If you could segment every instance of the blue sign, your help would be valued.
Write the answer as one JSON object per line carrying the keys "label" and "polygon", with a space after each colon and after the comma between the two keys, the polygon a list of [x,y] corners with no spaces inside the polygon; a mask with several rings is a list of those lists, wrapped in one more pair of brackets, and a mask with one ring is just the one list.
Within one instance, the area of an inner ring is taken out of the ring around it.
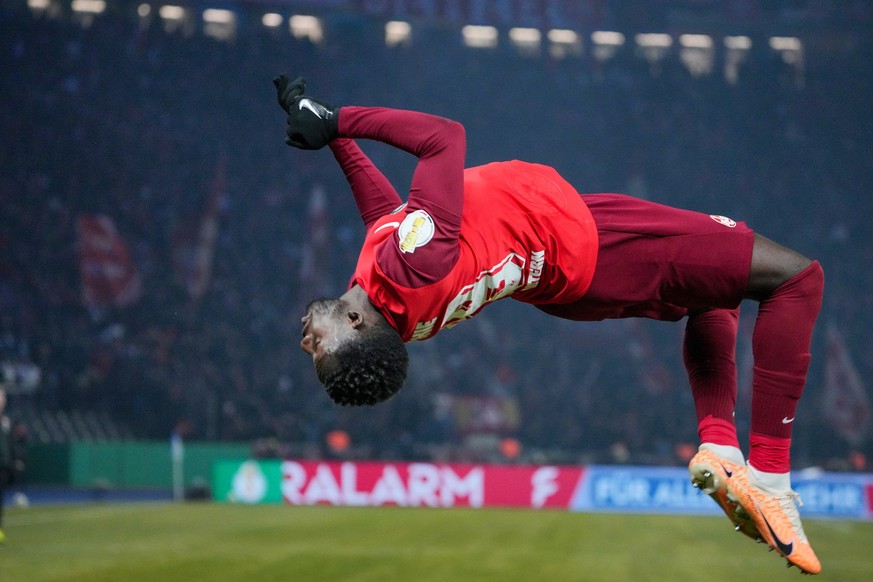
{"label": "blue sign", "polygon": [[[645,513],[700,514],[721,514],[721,509],[710,497],[692,486],[686,469],[679,467],[622,467],[593,465],[588,467],[570,502],[570,509],[576,511],[599,511]],[[873,488],[873,477],[869,474],[847,474],[821,473],[813,475],[798,473],[793,476],[793,487],[802,499],[802,517],[857,519],[873,519],[873,508],[868,507]]]}
{"label": "blue sign", "polygon": [[687,470],[671,467],[627,467],[589,466],[582,481],[571,502],[571,509],[578,510],[596,511],[600,510],[633,512],[714,514],[721,511],[710,498],[691,485]]}
{"label": "blue sign", "polygon": [[793,485],[794,490],[800,495],[803,504],[801,510],[802,516],[867,519],[871,517],[870,509],[867,505],[866,490],[870,485],[869,475],[852,475],[824,474],[818,477],[800,480],[795,479]]}

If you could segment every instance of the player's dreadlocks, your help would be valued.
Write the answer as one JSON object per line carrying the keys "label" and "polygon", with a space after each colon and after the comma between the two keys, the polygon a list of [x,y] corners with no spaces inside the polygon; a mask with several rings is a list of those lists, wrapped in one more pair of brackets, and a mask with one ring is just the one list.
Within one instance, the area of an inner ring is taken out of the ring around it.
{"label": "player's dreadlocks", "polygon": [[326,365],[317,367],[318,375],[331,399],[339,404],[356,406],[377,404],[388,399],[401,389],[406,379],[408,366],[408,354],[404,343],[397,332],[386,322],[379,322],[364,330],[335,349]]}

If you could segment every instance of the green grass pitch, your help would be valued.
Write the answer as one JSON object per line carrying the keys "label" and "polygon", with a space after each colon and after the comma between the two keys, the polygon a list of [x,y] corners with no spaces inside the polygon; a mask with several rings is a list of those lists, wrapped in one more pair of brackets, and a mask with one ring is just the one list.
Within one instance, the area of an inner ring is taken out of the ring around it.
{"label": "green grass pitch", "polygon": [[[5,517],[6,544],[0,547],[0,578],[3,582],[68,581],[311,581],[552,581],[693,580],[742,582],[800,580],[799,570],[786,568],[784,560],[733,531],[725,518],[568,513],[558,511],[260,506],[240,506],[205,503],[165,504],[158,503],[12,508]],[[808,520],[806,530],[823,564],[822,580],[873,580],[873,523]]]}

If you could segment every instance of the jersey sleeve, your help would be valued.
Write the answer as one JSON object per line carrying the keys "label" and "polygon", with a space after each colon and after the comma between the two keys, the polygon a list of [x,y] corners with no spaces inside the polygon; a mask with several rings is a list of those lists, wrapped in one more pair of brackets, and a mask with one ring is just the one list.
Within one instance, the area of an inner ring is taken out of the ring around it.
{"label": "jersey sleeve", "polygon": [[342,170],[350,186],[361,217],[367,229],[379,218],[395,210],[402,202],[401,198],[387,179],[352,139],[339,138],[332,141],[329,146]]}
{"label": "jersey sleeve", "polygon": [[405,214],[398,215],[397,235],[386,240],[376,254],[376,258],[385,274],[401,285],[416,287],[435,282],[445,276],[455,264],[460,254],[459,240],[464,199],[464,165],[466,150],[466,140],[464,128],[460,123],[425,113],[384,108],[342,107],[339,116],[339,132],[341,137],[371,139],[391,145],[416,156],[418,160],[413,176]]}

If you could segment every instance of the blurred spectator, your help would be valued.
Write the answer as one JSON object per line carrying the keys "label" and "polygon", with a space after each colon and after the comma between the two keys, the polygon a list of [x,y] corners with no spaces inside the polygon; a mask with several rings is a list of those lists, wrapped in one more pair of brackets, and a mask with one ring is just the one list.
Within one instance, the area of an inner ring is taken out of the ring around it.
{"label": "blurred spectator", "polygon": [[6,537],[3,528],[3,513],[5,494],[8,486],[20,478],[25,468],[25,449],[26,431],[23,425],[15,422],[5,413],[7,397],[5,388],[0,387],[0,543],[4,542]]}

